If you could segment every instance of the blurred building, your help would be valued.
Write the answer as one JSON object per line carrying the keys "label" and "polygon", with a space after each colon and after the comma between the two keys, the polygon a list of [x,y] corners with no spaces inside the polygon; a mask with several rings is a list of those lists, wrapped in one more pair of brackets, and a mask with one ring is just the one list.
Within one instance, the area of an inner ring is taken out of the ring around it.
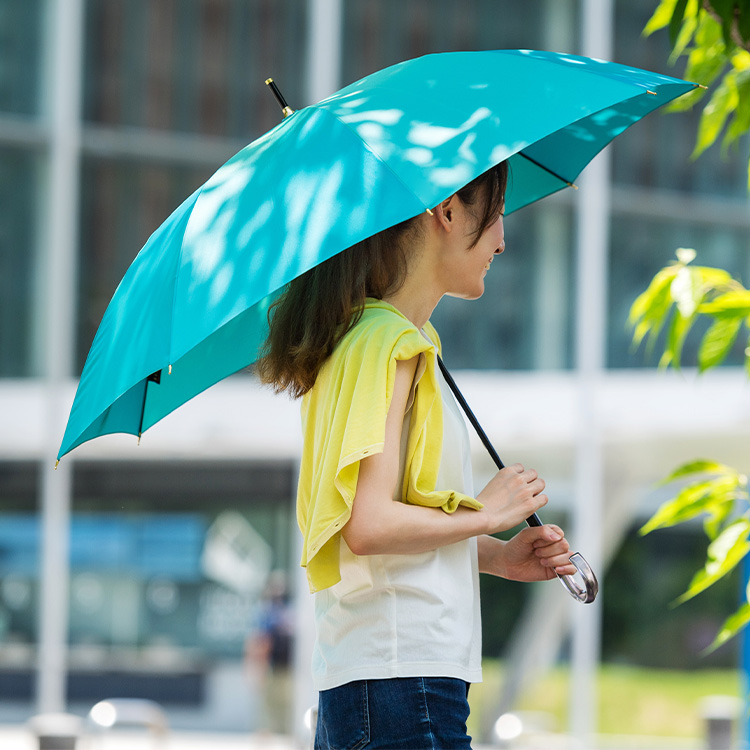
{"label": "blurred building", "polygon": [[[426,52],[513,47],[539,48],[593,55],[670,74],[666,36],[640,37],[655,0],[463,0],[24,0],[0,0],[0,721],[44,708],[85,707],[100,698],[136,694],[168,704],[184,725],[242,728],[252,725],[252,695],[240,662],[264,575],[272,569],[296,570],[293,494],[298,450],[297,405],[260,389],[250,375],[240,373],[212,388],[147,433],[139,449],[134,438],[108,437],[83,446],[52,470],[79,372],[106,305],[128,265],[159,223],[230,155],[277,123],[281,113],[262,81],[274,77],[295,109],[379,68]],[[631,350],[626,315],[633,299],[679,247],[696,247],[700,264],[717,264],[750,279],[750,212],[746,188],[747,140],[733,157],[722,161],[716,149],[692,162],[698,114],[656,114],[623,135],[582,181],[580,191],[557,195],[506,220],[507,252],[488,277],[486,295],[473,305],[447,299],[434,316],[449,364],[505,460],[532,463],[546,478],[558,518],[570,517],[578,544],[595,565],[603,566],[634,522],[654,508],[653,483],[676,463],[703,454],[738,465],[747,460],[750,406],[741,370],[731,366],[702,379],[658,373],[654,362]],[[247,577],[239,581],[207,561],[208,540],[232,550]],[[578,627],[594,645],[580,660],[596,659],[601,605]],[[475,464],[480,478],[492,470],[477,443]],[[741,363],[743,343],[731,362]]]}

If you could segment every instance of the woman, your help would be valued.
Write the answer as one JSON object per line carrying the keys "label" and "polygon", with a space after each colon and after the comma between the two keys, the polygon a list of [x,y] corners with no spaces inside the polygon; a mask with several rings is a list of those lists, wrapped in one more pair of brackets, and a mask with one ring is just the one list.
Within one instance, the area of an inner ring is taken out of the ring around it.
{"label": "woman", "polygon": [[293,282],[273,310],[266,353],[258,368],[263,381],[301,397],[304,444],[298,492],[298,521],[304,537],[302,563],[315,596],[316,630],[313,671],[320,698],[315,748],[470,748],[466,727],[468,684],[481,680],[481,630],[478,590],[478,571],[522,581],[545,580],[575,572],[562,531],[553,525],[525,529],[506,542],[489,535],[513,528],[546,503],[543,479],[519,464],[500,470],[475,498],[472,487],[468,434],[456,404],[435,364],[440,341],[428,318],[444,294],[475,300],[484,293],[484,278],[495,256],[505,250],[502,215],[508,167],[504,162],[485,173],[431,210],[351,247]]}

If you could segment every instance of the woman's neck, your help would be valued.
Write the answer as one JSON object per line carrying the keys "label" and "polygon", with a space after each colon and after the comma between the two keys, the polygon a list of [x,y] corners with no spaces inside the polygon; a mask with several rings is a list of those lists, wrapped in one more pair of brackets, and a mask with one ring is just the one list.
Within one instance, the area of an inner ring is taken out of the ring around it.
{"label": "woman's neck", "polygon": [[407,282],[398,292],[384,297],[384,301],[392,305],[417,327],[421,329],[430,318],[440,298],[427,294],[425,290],[416,289]]}

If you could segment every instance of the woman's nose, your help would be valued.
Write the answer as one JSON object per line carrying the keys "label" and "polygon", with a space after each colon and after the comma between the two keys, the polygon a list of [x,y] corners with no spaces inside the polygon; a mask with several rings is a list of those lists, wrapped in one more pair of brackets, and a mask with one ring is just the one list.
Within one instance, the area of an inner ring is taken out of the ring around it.
{"label": "woman's nose", "polygon": [[505,249],[505,242],[503,241],[498,247],[495,251],[494,254],[498,254],[498,255],[503,253]]}

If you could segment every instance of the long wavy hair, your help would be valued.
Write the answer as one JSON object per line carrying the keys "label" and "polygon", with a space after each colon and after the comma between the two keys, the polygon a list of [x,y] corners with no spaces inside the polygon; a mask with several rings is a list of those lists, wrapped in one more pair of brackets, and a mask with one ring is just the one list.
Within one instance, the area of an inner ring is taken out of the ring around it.
{"label": "long wavy hair", "polygon": [[[355,326],[361,317],[367,297],[381,299],[399,290],[405,281],[411,250],[421,235],[420,217],[414,217],[363,240],[311,269],[291,282],[272,306],[268,313],[269,333],[261,356],[253,367],[263,383],[270,385],[277,393],[286,391],[294,398],[300,397],[312,388],[322,366],[344,335]],[[485,230],[497,220],[503,209],[508,176],[507,162],[502,162],[484,173],[455,193],[477,220],[472,247],[476,245]]]}

